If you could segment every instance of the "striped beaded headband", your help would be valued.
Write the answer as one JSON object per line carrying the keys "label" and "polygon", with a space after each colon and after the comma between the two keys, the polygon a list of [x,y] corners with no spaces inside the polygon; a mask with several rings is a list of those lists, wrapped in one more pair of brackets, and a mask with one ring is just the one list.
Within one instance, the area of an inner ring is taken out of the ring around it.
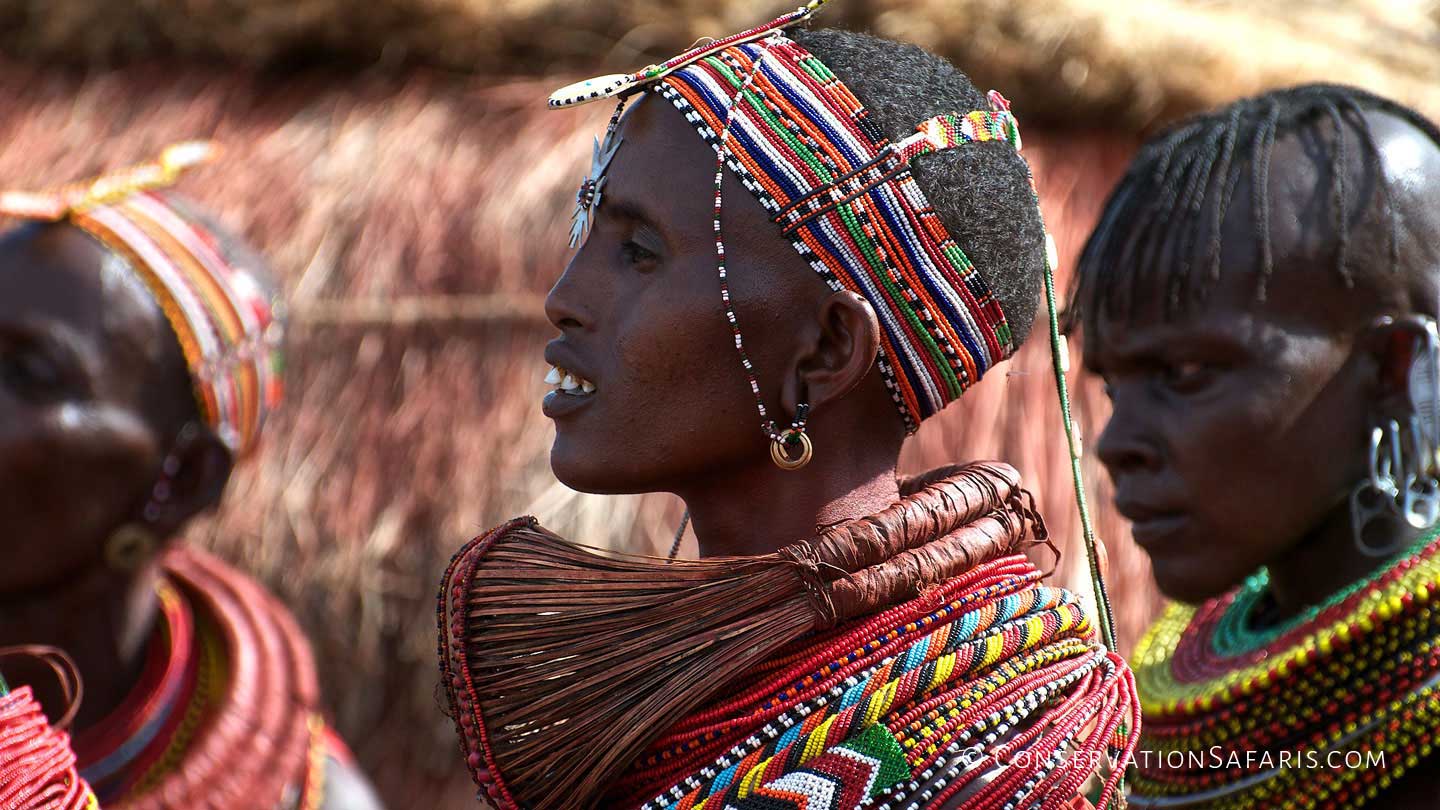
{"label": "striped beaded headband", "polygon": [[217,149],[210,143],[188,142],[167,148],[157,160],[49,192],[0,192],[0,216],[47,222],[65,221],[87,232],[112,251],[125,258],[164,313],[183,350],[202,417],[236,457],[243,456],[255,446],[267,416],[281,401],[281,305],[267,294],[253,271],[228,261],[214,233],[153,191],[172,185],[185,170],[211,159]]}
{"label": "striped beaded headband", "polygon": [[[944,227],[908,167],[912,159],[974,142],[999,141],[1020,149],[1019,129],[1003,96],[990,92],[991,110],[941,114],[919,124],[914,135],[893,143],[880,132],[859,100],[818,58],[779,32],[819,8],[814,4],[763,26],[704,47],[628,77],[622,89],[596,96],[619,95],[652,81],[767,210],[792,245],[833,290],[849,289],[865,297],[875,307],[881,326],[881,352],[877,364],[908,431],[956,399],[989,369],[1015,352],[1013,336],[1000,305],[984,279]],[[781,435],[765,409],[724,284],[725,273],[717,194],[717,252],[726,311],[761,414],[762,428],[772,440]],[[575,233],[581,233],[590,201],[582,192]],[[567,101],[563,91],[550,99],[553,107],[590,100]],[[587,183],[603,182],[599,161]]]}

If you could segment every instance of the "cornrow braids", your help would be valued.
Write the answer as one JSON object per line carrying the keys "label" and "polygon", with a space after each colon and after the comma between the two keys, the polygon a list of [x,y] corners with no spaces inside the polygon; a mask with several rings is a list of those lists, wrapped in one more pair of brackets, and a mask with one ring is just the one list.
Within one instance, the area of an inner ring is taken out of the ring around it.
{"label": "cornrow braids", "polygon": [[1111,196],[1082,253],[1067,315],[1067,328],[1090,325],[1100,315],[1134,321],[1146,290],[1163,290],[1163,315],[1167,320],[1203,297],[1222,276],[1223,226],[1231,210],[1237,186],[1248,177],[1252,190],[1251,230],[1256,243],[1256,301],[1265,301],[1275,264],[1270,217],[1270,164],[1278,135],[1305,131],[1330,135],[1325,153],[1329,170],[1328,207],[1333,229],[1333,268],[1347,289],[1356,286],[1356,273],[1351,254],[1351,234],[1361,193],[1347,177],[1347,168],[1356,154],[1376,178],[1386,236],[1388,270],[1400,270],[1400,215],[1380,166],[1380,155],[1364,113],[1381,112],[1408,122],[1440,146],[1440,128],[1416,111],[1358,88],[1328,84],[1309,84],[1259,95],[1178,124],[1145,143]]}

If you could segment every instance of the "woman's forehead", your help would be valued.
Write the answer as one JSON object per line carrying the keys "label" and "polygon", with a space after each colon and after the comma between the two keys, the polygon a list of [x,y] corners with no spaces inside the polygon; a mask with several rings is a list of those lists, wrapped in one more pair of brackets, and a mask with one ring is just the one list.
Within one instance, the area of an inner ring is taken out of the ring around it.
{"label": "woman's forehead", "polygon": [[664,201],[705,197],[700,192],[713,185],[716,162],[715,152],[702,141],[680,112],[662,98],[646,92],[631,102],[617,129],[618,147],[608,173],[607,195],[612,194],[629,200],[642,199]]}
{"label": "woman's forehead", "polygon": [[[697,248],[713,249],[714,195],[717,156],[680,112],[666,99],[654,93],[644,93],[631,102],[621,120],[615,136],[621,141],[608,170],[599,215],[602,219],[609,214],[637,215],[661,227],[671,236],[698,240]],[[745,190],[729,168],[725,169],[723,217],[727,243],[780,255],[792,252],[779,229],[752,194]]]}
{"label": "woman's forehead", "polygon": [[107,354],[117,341],[154,342],[164,327],[163,314],[123,260],[80,229],[66,225],[24,225],[0,236],[0,326],[39,328],[54,327],[92,344],[98,353]]}

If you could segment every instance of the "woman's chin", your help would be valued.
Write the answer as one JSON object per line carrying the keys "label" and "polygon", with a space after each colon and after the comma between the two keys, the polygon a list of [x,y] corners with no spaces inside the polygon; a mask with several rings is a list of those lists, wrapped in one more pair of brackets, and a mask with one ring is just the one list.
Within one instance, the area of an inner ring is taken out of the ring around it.
{"label": "woman's chin", "polygon": [[1244,578],[1244,574],[1233,576],[1217,575],[1216,570],[1201,563],[1177,561],[1152,557],[1152,568],[1157,586],[1163,595],[1172,600],[1191,605],[1197,605],[1229,592]]}
{"label": "woman's chin", "polygon": [[584,493],[612,495],[651,491],[641,486],[633,485],[629,472],[608,461],[606,457],[557,435],[550,457],[552,471],[557,479],[568,488]]}

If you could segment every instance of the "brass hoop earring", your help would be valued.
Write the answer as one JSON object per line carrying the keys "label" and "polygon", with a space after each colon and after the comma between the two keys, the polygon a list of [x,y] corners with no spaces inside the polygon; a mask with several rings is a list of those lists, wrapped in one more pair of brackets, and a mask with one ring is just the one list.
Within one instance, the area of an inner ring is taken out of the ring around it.
{"label": "brass hoop earring", "polygon": [[[813,444],[805,431],[807,426],[810,407],[808,403],[803,402],[797,405],[795,416],[789,429],[777,432],[772,422],[769,431],[771,442],[770,449],[772,460],[779,468],[786,470],[797,470],[809,464],[813,454]],[[790,456],[790,448],[797,444],[800,446],[800,454],[794,457]]]}
{"label": "brass hoop earring", "polygon": [[[773,462],[783,470],[797,470],[807,465],[813,456],[813,443],[809,436],[801,430],[792,428],[784,431],[776,439],[772,440],[770,451]],[[800,454],[792,458],[789,454],[789,446],[799,443],[800,449]]]}
{"label": "brass hoop earring", "polygon": [[129,572],[137,570],[154,556],[159,545],[158,539],[154,533],[136,524],[126,524],[116,531],[106,542],[105,553],[107,563],[116,570]]}

